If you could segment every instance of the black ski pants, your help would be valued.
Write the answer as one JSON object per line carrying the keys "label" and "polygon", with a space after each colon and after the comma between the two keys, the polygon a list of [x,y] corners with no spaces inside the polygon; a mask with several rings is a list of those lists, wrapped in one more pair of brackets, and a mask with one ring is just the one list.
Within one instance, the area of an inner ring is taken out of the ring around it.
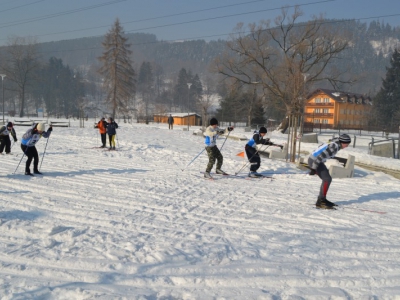
{"label": "black ski pants", "polygon": [[[329,171],[324,163],[320,163],[316,169],[316,173],[322,181],[318,198],[323,198],[325,199],[331,183],[332,182],[332,178],[330,174],[329,175]],[[313,161],[310,157],[308,161],[310,167],[311,166],[312,166]]]}
{"label": "black ski pants", "polygon": [[101,133],[101,138],[102,146],[105,147],[106,147],[106,142],[107,134],[105,133]]}
{"label": "black ski pants", "polygon": [[245,151],[248,159],[250,163],[250,170],[251,172],[255,172],[259,169],[261,162],[260,156],[259,155],[256,149],[247,145],[245,147]]}
{"label": "black ski pants", "polygon": [[12,152],[11,151],[11,141],[9,135],[5,135],[0,137],[0,153],[2,153],[5,147],[5,152],[8,153]]}
{"label": "black ski pants", "polygon": [[37,150],[35,146],[30,147],[24,146],[26,145],[21,145],[21,148],[24,153],[27,157],[28,158],[26,162],[25,172],[30,173],[30,165],[32,161],[32,158],[34,161],[34,172],[39,170],[38,169],[39,158]]}

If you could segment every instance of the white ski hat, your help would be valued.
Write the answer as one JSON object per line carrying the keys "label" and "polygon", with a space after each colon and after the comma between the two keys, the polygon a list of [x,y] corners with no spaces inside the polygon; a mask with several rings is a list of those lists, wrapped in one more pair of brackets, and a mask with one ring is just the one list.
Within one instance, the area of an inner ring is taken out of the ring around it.
{"label": "white ski hat", "polygon": [[37,128],[38,131],[45,131],[45,124],[43,123],[38,123],[36,128]]}

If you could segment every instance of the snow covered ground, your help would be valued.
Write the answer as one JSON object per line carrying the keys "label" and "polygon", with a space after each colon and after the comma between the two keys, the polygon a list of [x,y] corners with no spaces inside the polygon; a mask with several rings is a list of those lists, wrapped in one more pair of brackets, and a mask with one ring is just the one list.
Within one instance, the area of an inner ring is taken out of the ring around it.
{"label": "snow covered ground", "polygon": [[[327,198],[341,206],[335,211],[318,210],[314,207],[320,183],[319,177],[309,176],[285,161],[262,158],[261,173],[276,173],[273,180],[218,177],[213,181],[203,179],[201,173],[208,162],[205,152],[186,169],[181,171],[203,148],[203,139],[177,127],[172,131],[162,124],[118,124],[118,152],[94,148],[100,145],[99,133],[88,124],[89,128],[55,128],[48,143],[41,170],[45,176],[23,176],[25,158],[13,176],[22,154],[18,144],[12,148],[14,155],[2,155],[0,177],[0,299],[400,299],[400,204],[400,185],[398,180],[379,172],[372,172],[356,167],[355,177],[350,179],[334,179]],[[239,170],[245,160],[235,155],[243,150],[245,142],[228,139],[223,148],[224,170],[232,174]],[[400,169],[399,160],[368,156],[365,149],[347,148],[341,156],[346,157],[345,151],[374,162]],[[285,142],[285,136],[275,133],[267,133],[275,143]],[[41,161],[46,139],[42,139],[37,146]],[[302,144],[302,150],[311,151],[318,144]],[[19,140],[27,128],[16,127]]]}

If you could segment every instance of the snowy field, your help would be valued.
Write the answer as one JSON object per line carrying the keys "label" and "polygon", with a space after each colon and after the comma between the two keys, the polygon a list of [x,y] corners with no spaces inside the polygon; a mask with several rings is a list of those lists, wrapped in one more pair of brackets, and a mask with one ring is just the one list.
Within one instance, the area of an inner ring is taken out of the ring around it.
{"label": "snowy field", "polygon": [[[45,176],[23,176],[25,158],[13,176],[22,155],[18,142],[12,149],[13,155],[2,155],[0,175],[0,299],[172,299],[400,299],[400,182],[384,173],[369,171],[356,167],[354,179],[333,179],[328,199],[340,205],[337,211],[318,210],[314,207],[320,183],[319,177],[308,175],[286,161],[262,158],[261,172],[265,174],[277,173],[271,179],[252,179],[215,176],[212,182],[201,177],[208,161],[205,152],[186,169],[181,171],[203,148],[203,139],[177,126],[172,132],[165,125],[119,124],[117,152],[94,148],[101,145],[98,130],[92,129],[92,122],[86,122],[87,128],[55,128],[48,142],[41,170]],[[223,148],[224,170],[232,174],[239,170],[245,160],[235,155],[243,150],[245,142],[228,139]],[[400,169],[399,160],[368,156],[365,149],[349,148],[339,153],[346,158],[346,152],[356,154],[356,159]],[[282,143],[286,141],[285,136],[275,133],[267,133],[273,142]],[[47,139],[41,139],[37,146],[41,160]],[[19,140],[28,127],[15,127]],[[302,144],[302,150],[311,151],[318,144]],[[250,137],[252,133],[233,132]]]}

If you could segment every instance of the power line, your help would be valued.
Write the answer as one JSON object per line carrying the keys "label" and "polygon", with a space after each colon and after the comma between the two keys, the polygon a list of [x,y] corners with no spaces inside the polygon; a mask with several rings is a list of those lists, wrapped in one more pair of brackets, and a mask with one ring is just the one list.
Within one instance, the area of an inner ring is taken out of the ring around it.
{"label": "power line", "polygon": [[[224,33],[222,34],[210,35],[206,36],[202,36],[187,38],[179,38],[171,40],[165,40],[149,42],[136,43],[130,44],[133,46],[137,46],[150,44],[163,43],[174,42],[178,40],[181,41],[186,41],[202,39],[206,38],[215,37],[228,36],[233,33]],[[369,17],[359,18],[343,20],[337,20],[323,21],[318,24],[326,24],[341,23],[357,21],[374,19],[378,19],[388,17],[399,17],[400,13],[396,14],[377,16],[373,16]],[[44,53],[65,52],[69,52],[89,50],[94,50],[99,48],[100,46],[94,47],[78,49],[62,50],[57,50],[38,52],[40,53]],[[300,27],[305,26],[308,24],[295,24],[294,27]],[[244,34],[252,32],[248,31],[247,32],[243,32]],[[91,36],[90,38],[96,36]]]}
{"label": "power line", "polygon": [[[269,0],[253,0],[255,1],[251,1],[240,3],[227,5],[223,6],[219,6],[211,8],[204,9],[185,12],[183,13],[179,13],[150,18],[135,20],[122,23],[120,24],[122,25],[141,22],[166,18],[183,15],[196,13],[201,12],[218,9],[236,6],[259,2],[267,1]],[[107,28],[111,25],[107,24],[109,25],[102,25],[94,27],[85,28],[79,29],[60,32],[51,33],[38,35],[35,35],[35,37],[45,36],[58,34],[62,34],[76,32],[95,29],[103,28],[107,27]],[[337,1],[335,0],[330,0],[333,1]],[[5,39],[0,39],[0,40],[4,40]],[[43,1],[45,0],[40,0]]]}
{"label": "power line", "polygon": [[34,2],[18,6],[3,10],[0,11],[0,13],[6,12],[12,10],[28,6],[39,3],[40,2],[47,1],[45,0],[40,0],[35,2]]}
{"label": "power line", "polygon": [[[279,10],[283,8],[281,7],[277,8],[273,8],[267,9],[248,12],[229,15],[216,17],[194,20],[182,22],[169,24],[150,27],[125,31],[128,32],[133,32],[145,30],[158,28],[163,27],[167,27],[186,24],[199,22],[212,20],[239,16],[257,13],[269,11]],[[324,1],[312,2],[303,4],[300,6],[305,6],[323,3],[328,2],[337,1],[335,0],[322,0]],[[293,5],[285,7],[290,8],[298,6],[299,5]]]}
{"label": "power line", "polygon": [[0,27],[0,28],[4,28],[19,25],[33,22],[47,19],[65,15],[74,13],[88,10],[100,7],[118,3],[123,2],[128,0],[113,0],[115,1],[105,2],[107,3],[98,4],[77,9],[47,15],[23,20],[5,23],[0,23],[0,25],[4,25]]}
{"label": "power line", "polygon": [[[209,18],[195,20],[184,22],[175,23],[156,26],[125,31],[126,32],[134,32],[165,27],[180,25],[191,23],[220,19],[226,18],[257,13],[278,10],[282,9],[282,7],[277,8],[271,8],[267,9],[235,14]],[[267,0],[256,0],[247,2],[216,7],[198,10],[175,14],[158,17],[137,20],[121,23],[121,25],[146,21],[176,16],[201,12],[223,8],[230,7],[252,3],[265,1]],[[35,35],[35,37],[45,36],[58,34],[62,34],[87,30],[103,28],[104,27],[109,27],[110,25],[101,26],[89,28],[73,30],[61,32],[38,35]],[[321,0],[323,1],[311,2],[297,5],[285,6],[288,8],[299,6],[306,6],[337,1],[335,0]],[[97,37],[103,35],[97,35],[95,36],[89,36],[92,37]],[[0,39],[1,40],[5,39]]]}
{"label": "power line", "polygon": [[14,3],[19,0],[12,0],[4,3],[2,3],[0,4],[1,6],[5,5],[9,3]]}

